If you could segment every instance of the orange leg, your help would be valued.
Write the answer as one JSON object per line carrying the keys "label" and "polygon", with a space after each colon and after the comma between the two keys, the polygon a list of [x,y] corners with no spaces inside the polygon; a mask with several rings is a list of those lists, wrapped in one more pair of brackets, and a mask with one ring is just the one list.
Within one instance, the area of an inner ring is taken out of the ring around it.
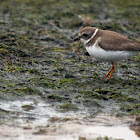
{"label": "orange leg", "polygon": [[[112,77],[112,74],[114,73],[114,70],[115,70],[115,63],[112,63],[112,68],[108,71],[108,73],[103,77],[103,79],[106,78],[109,75],[109,79]],[[110,74],[110,75],[109,74]]]}
{"label": "orange leg", "polygon": [[113,73],[114,73],[115,67],[115,63],[112,63],[112,69],[110,74],[109,79],[111,78]]}

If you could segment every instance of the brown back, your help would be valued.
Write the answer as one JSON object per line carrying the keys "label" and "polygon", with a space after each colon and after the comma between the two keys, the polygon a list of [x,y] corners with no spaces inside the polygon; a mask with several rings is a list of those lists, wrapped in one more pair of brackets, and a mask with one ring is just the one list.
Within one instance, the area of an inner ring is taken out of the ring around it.
{"label": "brown back", "polygon": [[98,41],[99,46],[105,50],[117,51],[118,50],[123,51],[127,50],[128,51],[140,51],[140,44],[136,43],[124,36],[116,32],[105,30],[98,30],[98,31],[96,35],[91,41],[87,43],[87,46],[91,46],[100,36],[99,43]]}

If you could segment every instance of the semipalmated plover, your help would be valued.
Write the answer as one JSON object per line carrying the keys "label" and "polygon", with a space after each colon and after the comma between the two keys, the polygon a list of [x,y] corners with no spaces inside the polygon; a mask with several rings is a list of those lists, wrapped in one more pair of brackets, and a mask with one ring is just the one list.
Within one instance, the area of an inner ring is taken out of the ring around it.
{"label": "semipalmated plover", "polygon": [[108,61],[112,63],[112,67],[108,72],[103,78],[109,76],[109,80],[111,78],[115,68],[115,63],[118,61],[126,59],[132,56],[133,56],[140,51],[140,44],[136,43],[124,36],[116,32],[107,30],[103,30],[93,27],[84,27],[79,34],[79,37],[74,40],[80,40],[81,43],[83,43],[89,55],[95,58],[100,61]]}

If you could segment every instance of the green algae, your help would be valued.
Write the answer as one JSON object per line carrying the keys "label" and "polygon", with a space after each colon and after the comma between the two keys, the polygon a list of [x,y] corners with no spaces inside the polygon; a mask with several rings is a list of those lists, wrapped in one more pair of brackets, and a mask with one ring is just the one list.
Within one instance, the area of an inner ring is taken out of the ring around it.
{"label": "green algae", "polygon": [[66,97],[53,94],[47,96],[48,99],[52,99],[53,101],[56,100],[54,101],[59,101],[59,102],[68,100],[70,99]]}
{"label": "green algae", "polygon": [[25,111],[33,110],[35,107],[31,105],[22,105],[22,109]]}
{"label": "green algae", "polygon": [[76,105],[69,102],[65,103],[64,103],[60,105],[60,109],[63,109],[68,111],[69,110],[78,110],[78,107]]}

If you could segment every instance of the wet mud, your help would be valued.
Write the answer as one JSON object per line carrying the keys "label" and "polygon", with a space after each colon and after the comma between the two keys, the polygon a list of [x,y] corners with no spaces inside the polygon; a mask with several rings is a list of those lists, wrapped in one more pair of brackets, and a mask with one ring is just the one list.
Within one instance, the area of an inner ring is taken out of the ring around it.
{"label": "wet mud", "polygon": [[[129,131],[135,138],[137,140],[139,136],[139,119],[134,119],[139,117],[140,111],[140,54],[128,59],[117,63],[116,71],[111,79],[101,79],[107,72],[110,68],[112,64],[97,61],[91,58],[86,52],[84,46],[78,47],[78,43],[73,41],[82,27],[87,26],[94,26],[103,29],[112,30],[120,33],[128,37],[136,42],[140,43],[140,14],[139,10],[140,4],[139,0],[116,0],[105,0],[104,2],[100,0],[86,0],[76,1],[60,0],[57,2],[53,0],[21,0],[6,1],[2,0],[0,2],[0,125],[0,133],[3,139],[7,140],[14,139],[44,139],[48,136],[48,139],[59,139],[60,135],[65,137],[68,133],[67,139],[98,139],[124,139],[129,140],[125,136],[117,137],[115,133],[112,137],[108,132],[115,131],[119,129],[123,131]],[[103,113],[106,119],[95,120]],[[111,121],[115,119],[122,121],[119,125],[115,122]],[[105,120],[112,123],[104,126]],[[98,133],[98,129],[107,131]],[[91,131],[96,130],[95,135]],[[18,131],[14,133],[14,128]],[[127,123],[123,117],[126,117]],[[137,135],[134,135],[134,129]]]}

